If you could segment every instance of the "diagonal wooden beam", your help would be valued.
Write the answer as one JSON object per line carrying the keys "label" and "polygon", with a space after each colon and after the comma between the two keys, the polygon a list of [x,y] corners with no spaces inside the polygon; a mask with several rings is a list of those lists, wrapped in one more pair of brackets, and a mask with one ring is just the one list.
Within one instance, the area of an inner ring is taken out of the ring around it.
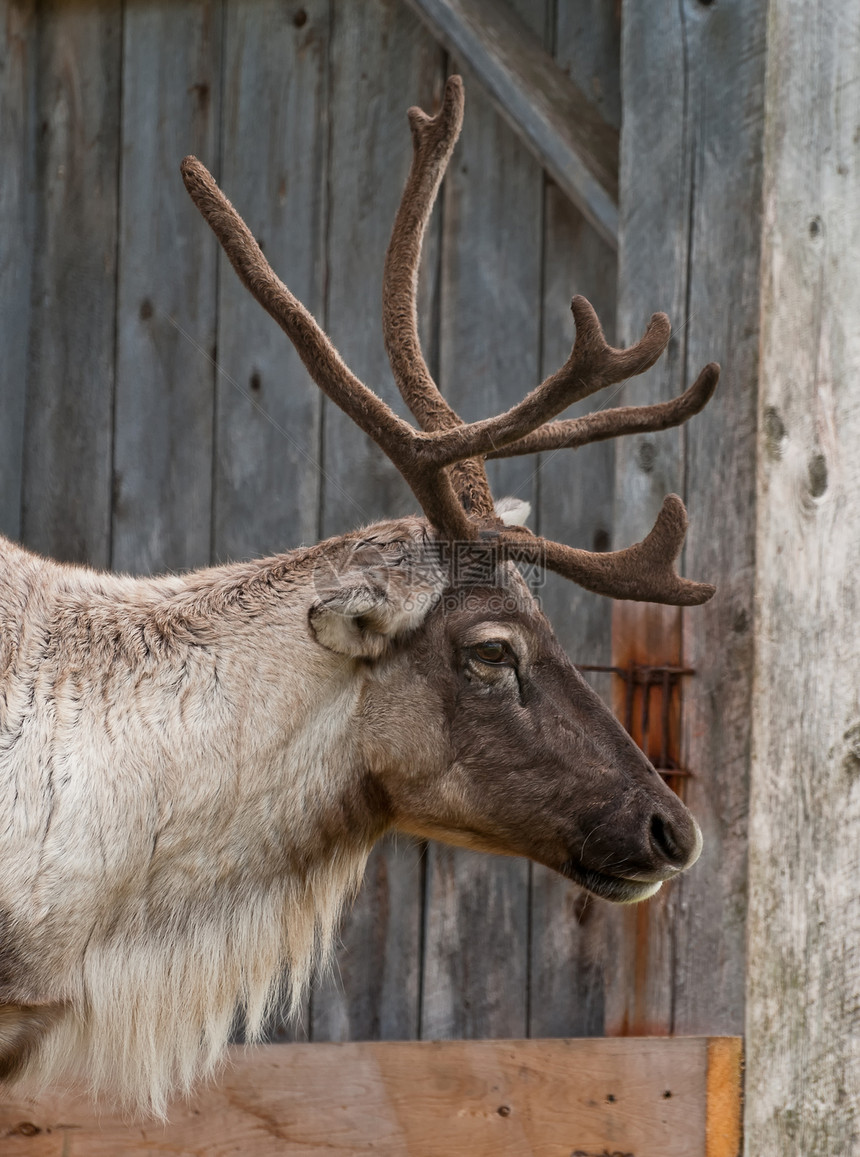
{"label": "diagonal wooden beam", "polygon": [[445,49],[468,65],[483,84],[502,115],[571,200],[606,241],[617,248],[619,136],[556,63],[505,0],[407,0]]}

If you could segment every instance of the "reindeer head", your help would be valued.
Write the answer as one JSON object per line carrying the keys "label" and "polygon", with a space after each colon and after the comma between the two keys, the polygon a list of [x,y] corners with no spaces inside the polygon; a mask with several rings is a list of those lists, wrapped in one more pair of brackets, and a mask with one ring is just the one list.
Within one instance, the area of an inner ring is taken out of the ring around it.
{"label": "reindeer head", "polygon": [[581,296],[572,300],[577,339],[566,363],[505,414],[466,425],[443,399],[427,368],[418,339],[416,305],[417,272],[424,232],[463,118],[462,83],[452,76],[437,117],[409,110],[415,154],[388,250],[384,277],[383,332],[395,379],[421,430],[402,420],[350,371],[312,317],[271,270],[249,230],[201,164],[192,157],[183,162],[184,182],[245,285],[289,335],[313,379],[388,455],[409,484],[426,517],[381,524],[327,545],[320,554],[308,624],[317,644],[361,669],[363,682],[354,744],[360,769],[343,810],[375,835],[389,826],[466,846],[535,858],[609,900],[642,900],[697,858],[702,840],[692,816],[569,662],[514,564],[545,566],[593,591],[616,598],[695,606],[713,596],[713,587],[681,578],[673,568],[687,529],[682,500],[670,494],[649,536],[631,548],[598,555],[534,536],[522,525],[516,503],[494,507],[483,459],[565,447],[680,424],[704,407],[716,386],[719,368],[709,364],[686,393],[666,404],[605,410],[576,420],[551,421],[572,403],[652,367],[669,340],[669,321],[655,313],[641,341],[626,350],[609,347],[591,305]]}

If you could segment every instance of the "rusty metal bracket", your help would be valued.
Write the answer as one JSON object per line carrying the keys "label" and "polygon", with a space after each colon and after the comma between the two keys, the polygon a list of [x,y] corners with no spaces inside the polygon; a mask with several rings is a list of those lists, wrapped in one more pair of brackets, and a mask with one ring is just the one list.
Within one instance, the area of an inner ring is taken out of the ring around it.
{"label": "rusty metal bracket", "polygon": [[[679,762],[672,756],[671,715],[672,692],[682,677],[695,675],[695,670],[688,667],[634,664],[627,668],[609,665],[577,665],[577,669],[582,672],[610,673],[623,680],[625,685],[625,708],[623,722],[625,728],[645,749],[652,748],[648,741],[650,736],[652,691],[655,687],[661,690],[660,705],[659,755],[651,757],[657,771],[666,777],[688,777],[693,773],[681,767]],[[635,713],[636,689],[641,688],[641,701],[638,721]]]}

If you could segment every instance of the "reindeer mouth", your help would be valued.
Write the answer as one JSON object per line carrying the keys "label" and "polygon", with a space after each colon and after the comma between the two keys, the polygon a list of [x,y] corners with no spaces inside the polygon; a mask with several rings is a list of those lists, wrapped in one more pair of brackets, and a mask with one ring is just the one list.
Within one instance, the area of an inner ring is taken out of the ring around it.
{"label": "reindeer mouth", "polygon": [[662,881],[648,882],[629,879],[624,877],[607,875],[585,867],[571,859],[565,862],[559,870],[565,876],[597,897],[619,904],[635,903],[646,899],[655,894],[661,886]]}

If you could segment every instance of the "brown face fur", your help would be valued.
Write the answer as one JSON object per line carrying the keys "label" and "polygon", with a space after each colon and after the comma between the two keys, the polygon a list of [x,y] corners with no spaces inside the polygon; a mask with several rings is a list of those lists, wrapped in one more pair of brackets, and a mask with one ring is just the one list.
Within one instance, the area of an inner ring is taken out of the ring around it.
{"label": "brown face fur", "polygon": [[414,834],[485,851],[526,856],[553,868],[603,898],[626,903],[644,898],[697,859],[702,841],[693,817],[568,660],[547,621],[521,581],[508,575],[504,585],[447,592],[417,632],[395,642],[388,656],[368,666],[361,734],[368,779],[394,827]]}

